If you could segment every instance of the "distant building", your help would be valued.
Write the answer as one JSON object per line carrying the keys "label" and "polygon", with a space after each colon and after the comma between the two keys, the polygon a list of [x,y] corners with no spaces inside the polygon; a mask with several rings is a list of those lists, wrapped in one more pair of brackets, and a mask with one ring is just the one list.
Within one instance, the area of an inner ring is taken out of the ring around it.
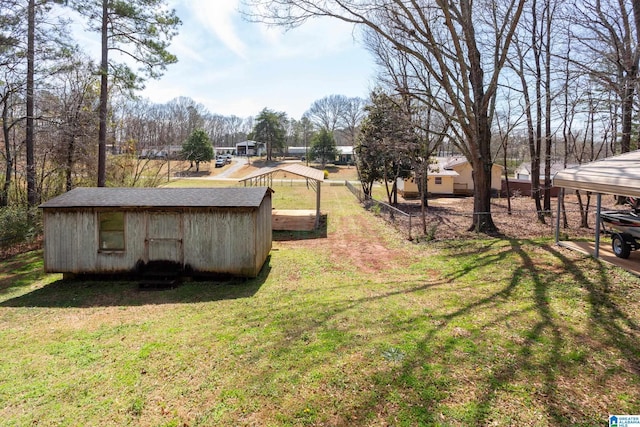
{"label": "distant building", "polygon": [[[429,166],[429,170],[427,184],[427,190],[429,194],[444,195],[472,195],[474,191],[473,172],[471,165],[464,157],[439,157],[432,159],[435,162]],[[399,178],[397,183],[400,194],[406,198],[419,197],[419,191],[417,183],[414,176],[404,179]],[[494,164],[492,168],[491,187],[494,192],[500,191],[501,187],[501,179],[503,168],[501,165]]]}
{"label": "distant building", "polygon": [[[532,170],[530,162],[524,162],[514,170],[514,178],[517,180],[522,180],[531,181],[531,172]],[[551,164],[551,170],[550,177],[552,178],[556,173],[565,169],[565,165],[560,162],[555,162]],[[540,177],[543,178],[545,174],[545,163],[540,163]],[[567,164],[567,168],[576,166],[578,165],[572,164]]]}
{"label": "distant building", "polygon": [[214,147],[214,149],[216,156],[219,155],[229,154],[234,155],[236,154],[236,148],[235,146],[232,146],[228,147]]}
{"label": "distant building", "polygon": [[335,163],[337,165],[350,165],[354,164],[353,151],[353,146],[337,146],[338,157]]}
{"label": "distant building", "polygon": [[241,156],[261,156],[266,154],[266,147],[264,143],[255,141],[248,140],[236,144],[235,147],[236,155]]}

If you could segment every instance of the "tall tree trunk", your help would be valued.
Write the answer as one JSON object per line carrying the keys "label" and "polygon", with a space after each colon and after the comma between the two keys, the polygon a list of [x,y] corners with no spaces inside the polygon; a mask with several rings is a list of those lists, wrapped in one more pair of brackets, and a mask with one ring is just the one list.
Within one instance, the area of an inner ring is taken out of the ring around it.
{"label": "tall tree trunk", "polygon": [[545,160],[544,193],[544,210],[546,215],[550,215],[551,209],[551,160],[552,142],[551,119],[551,47],[552,16],[550,0],[545,0],[545,11],[544,16],[546,20],[545,25],[545,30],[546,34],[544,51],[545,59],[545,72],[544,76],[545,82]]}
{"label": "tall tree trunk", "polygon": [[487,113],[476,115],[478,122],[478,134],[479,140],[476,145],[476,149],[472,151],[473,161],[472,165],[473,169],[474,191],[474,211],[472,224],[468,231],[492,233],[498,230],[493,220],[491,212],[491,194],[492,168],[493,164],[490,149],[491,133]]}
{"label": "tall tree trunk", "polygon": [[543,119],[542,108],[542,75],[541,64],[542,46],[541,37],[538,37],[537,1],[534,0],[532,7],[533,26],[532,31],[532,48],[534,53],[535,67],[536,113],[535,153],[536,168],[533,167],[534,160],[532,155],[532,192],[535,198],[538,222],[545,223],[541,201],[542,197],[542,190],[540,184],[540,172],[542,149],[542,123]]}
{"label": "tall tree trunk", "polygon": [[507,140],[508,136],[506,136],[503,143],[503,160],[505,169],[504,170],[505,186],[506,190],[507,204],[507,209],[508,215],[512,215],[511,197],[509,177],[508,174],[508,169],[507,165],[508,160],[507,145],[508,147]]}
{"label": "tall tree trunk", "polygon": [[102,0],[103,11],[101,32],[102,40],[102,54],[100,71],[101,77],[100,95],[99,116],[98,162],[98,170],[97,187],[106,187],[106,149],[107,129],[108,85],[108,0]]}
{"label": "tall tree trunk", "polygon": [[69,139],[67,143],[67,152],[65,170],[65,183],[66,183],[65,187],[66,191],[70,191],[73,187],[72,175],[74,156],[73,157],[75,146],[75,138],[73,135],[69,135]]}
{"label": "tall tree trunk", "polygon": [[35,0],[29,0],[28,9],[28,37],[27,60],[26,112],[26,168],[27,190],[27,202],[30,207],[38,205],[38,199],[36,187],[36,175],[34,153],[34,125],[34,77],[35,69],[34,65],[35,57]]}
{"label": "tall tree trunk", "polygon": [[634,97],[636,80],[635,79],[637,73],[634,68],[632,71],[627,73],[625,77],[625,86],[623,92],[623,97],[621,105],[622,109],[622,130],[620,148],[622,153],[630,152],[631,143],[632,123],[633,117]]}
{"label": "tall tree trunk", "polygon": [[[497,231],[491,212],[491,182],[493,162],[491,152],[491,126],[489,118],[490,95],[485,92],[484,72],[482,66],[481,56],[476,44],[474,30],[470,27],[468,36],[473,38],[467,42],[469,49],[469,80],[473,95],[473,111],[472,118],[475,122],[473,136],[476,140],[469,141],[473,172],[474,188],[474,211],[472,224],[469,230],[486,233],[493,233]],[[470,3],[463,2],[462,6],[467,10],[464,15],[471,17]]]}
{"label": "tall tree trunk", "polygon": [[5,173],[3,185],[0,194],[0,206],[4,207],[8,206],[9,196],[9,192],[12,180],[13,166],[14,161],[13,158],[10,141],[10,132],[8,112],[8,101],[3,103],[2,118],[2,128],[4,140],[5,158]]}

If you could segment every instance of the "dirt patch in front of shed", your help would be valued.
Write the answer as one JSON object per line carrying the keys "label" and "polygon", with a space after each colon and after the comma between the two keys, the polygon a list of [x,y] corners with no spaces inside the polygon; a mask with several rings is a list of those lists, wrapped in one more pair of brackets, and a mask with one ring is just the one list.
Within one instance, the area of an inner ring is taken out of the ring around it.
{"label": "dirt patch in front of shed", "polygon": [[[373,231],[362,222],[353,217],[339,217],[337,228],[338,232],[326,233],[320,238],[297,238],[293,236],[289,239],[279,239],[278,245],[288,248],[306,248],[315,249],[328,254],[332,264],[338,268],[356,267],[359,272],[374,273],[396,268],[400,260],[407,258],[408,252],[399,247],[395,248],[390,245],[386,239],[381,239],[378,233]],[[387,232],[394,233],[389,228]],[[326,222],[326,215],[322,219]],[[302,232],[297,235],[303,236]]]}
{"label": "dirt patch in front of shed", "polygon": [[[285,236],[277,243],[286,247],[313,248],[328,254],[334,264],[340,266],[354,266],[360,271],[373,274],[409,264],[410,251],[403,249],[401,244],[392,243],[406,239],[406,225],[400,224],[401,220],[396,218],[395,227],[386,222],[380,228],[391,234],[388,239],[380,238],[379,231],[372,232],[372,225],[369,221],[384,221],[383,215],[374,214],[363,209],[362,215],[339,217],[333,217],[332,221],[338,221],[336,228],[339,232],[332,232],[319,236],[305,237]],[[508,215],[507,200],[498,198],[492,200],[492,215],[502,237],[510,239],[524,239],[553,238],[555,230],[556,199],[552,203],[552,216],[545,217],[545,223],[538,222],[536,218],[535,205],[532,199],[527,197],[518,197],[511,200],[512,213]],[[433,232],[429,239],[438,241],[476,239],[486,235],[468,231],[472,221],[473,198],[437,198],[429,200],[427,232]],[[590,228],[581,228],[577,200],[574,195],[568,195],[566,202],[569,229],[561,228],[561,233],[576,238],[593,238],[593,215],[595,198],[591,199],[590,218]],[[413,214],[412,236],[422,239],[419,220],[420,209],[418,202],[401,200],[400,208]],[[603,205],[611,205],[613,200],[605,199]]]}

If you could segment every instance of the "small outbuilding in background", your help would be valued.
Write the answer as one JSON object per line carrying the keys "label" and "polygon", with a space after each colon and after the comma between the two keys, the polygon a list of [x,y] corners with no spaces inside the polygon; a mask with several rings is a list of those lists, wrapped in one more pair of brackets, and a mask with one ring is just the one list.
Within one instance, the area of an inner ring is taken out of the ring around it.
{"label": "small outbuilding in background", "polygon": [[258,275],[269,254],[272,244],[271,207],[271,190],[266,187],[241,188],[77,188],[42,204],[44,223],[44,266],[46,272],[74,274],[113,274],[139,272],[149,265],[169,266],[186,273],[196,275],[226,275],[253,277]]}

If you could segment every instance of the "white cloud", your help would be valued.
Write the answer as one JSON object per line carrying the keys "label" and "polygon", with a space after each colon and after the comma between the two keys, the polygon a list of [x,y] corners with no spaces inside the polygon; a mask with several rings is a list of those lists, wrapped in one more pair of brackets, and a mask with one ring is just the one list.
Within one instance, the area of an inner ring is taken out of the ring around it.
{"label": "white cloud", "polygon": [[264,107],[285,112],[293,118],[300,118],[313,101],[332,94],[366,97],[373,66],[371,58],[353,37],[353,25],[331,19],[314,19],[297,28],[285,33],[282,29],[244,21],[238,12],[239,0],[171,0],[183,24],[169,49],[178,56],[179,62],[169,66],[161,80],[148,82],[142,95],[157,103],[163,103],[179,96],[187,96],[206,106],[212,113],[245,117],[257,115]]}
{"label": "white cloud", "polygon": [[327,54],[335,53],[350,49],[357,43],[353,38],[354,30],[353,25],[333,19],[323,18],[308,20],[302,26],[286,32],[279,28],[272,28],[262,25],[252,24],[257,26],[265,46],[261,51],[268,51],[271,57],[284,58],[298,57],[305,58],[317,58]]}
{"label": "white cloud", "polygon": [[238,33],[234,18],[237,17],[238,0],[184,0],[183,7],[189,12],[190,16],[182,19],[190,25],[197,25],[215,36],[230,50],[240,57],[245,59],[247,47],[240,37]]}

